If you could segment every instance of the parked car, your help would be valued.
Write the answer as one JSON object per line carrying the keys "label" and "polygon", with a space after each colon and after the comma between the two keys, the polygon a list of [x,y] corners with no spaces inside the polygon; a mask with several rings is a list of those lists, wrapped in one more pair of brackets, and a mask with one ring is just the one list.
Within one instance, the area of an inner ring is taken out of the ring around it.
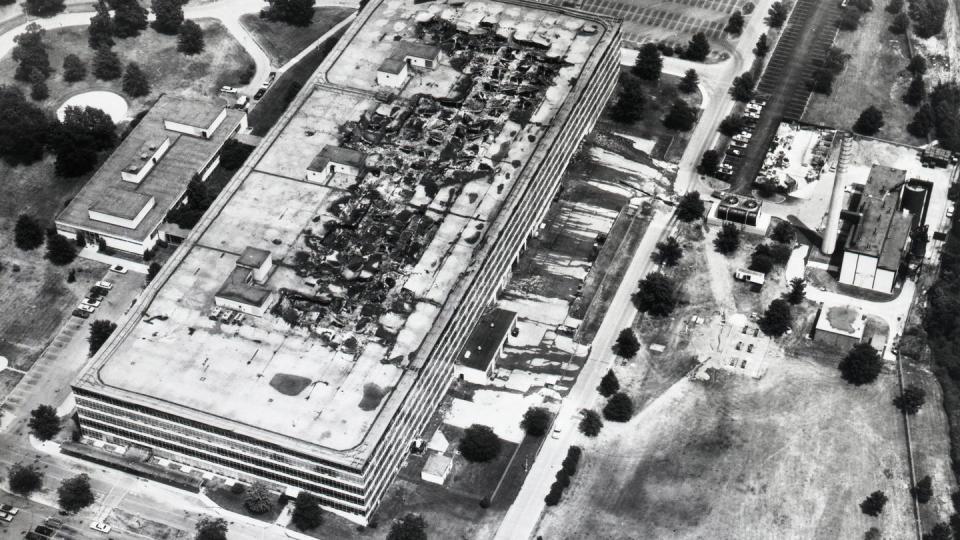
{"label": "parked car", "polygon": [[91,314],[95,312],[95,308],[84,304],[79,304],[76,309],[79,310],[86,312],[89,314]]}
{"label": "parked car", "polygon": [[90,528],[103,533],[109,533],[112,527],[102,522],[95,522],[90,524]]}
{"label": "parked car", "polygon": [[261,88],[256,91],[256,92],[253,97],[254,100],[258,100],[262,98],[266,91],[266,88]]}
{"label": "parked car", "polygon": [[270,83],[274,82],[275,78],[276,80],[277,72],[275,71],[271,71],[268,76],[267,82]]}
{"label": "parked car", "polygon": [[74,309],[76,310],[73,310],[72,315],[78,317],[82,319],[86,319],[89,318],[90,314],[89,312],[78,309]]}
{"label": "parked car", "polygon": [[12,521],[13,517],[14,516],[10,514],[5,512],[0,511],[0,520],[7,522],[8,522]]}
{"label": "parked car", "polygon": [[89,292],[89,296],[94,297],[102,298],[106,296],[110,291],[97,286],[93,286]]}
{"label": "parked car", "polygon": [[236,94],[239,90],[235,88],[230,86],[223,86],[220,88],[220,92],[223,93]]}
{"label": "parked car", "polygon": [[15,515],[19,512],[19,508],[13,506],[8,504],[0,504],[0,511],[5,512],[11,515]]}
{"label": "parked car", "polygon": [[63,523],[60,519],[49,517],[44,522],[46,526],[56,529],[63,527]]}
{"label": "parked car", "polygon": [[237,100],[235,106],[236,109],[241,109],[241,110],[246,108],[249,102],[249,97],[245,95],[240,95]]}
{"label": "parked car", "polygon": [[123,274],[127,273],[128,270],[124,267],[120,265],[114,265],[109,268],[109,270],[116,273]]}
{"label": "parked car", "polygon": [[100,299],[87,297],[81,301],[81,305],[91,306],[89,307],[95,308],[99,307],[102,303]]}
{"label": "parked car", "polygon": [[113,284],[109,281],[101,280],[96,283],[95,286],[104,289],[108,291],[112,289],[113,288]]}
{"label": "parked car", "polygon": [[552,432],[551,434],[551,438],[555,439],[559,439],[561,431],[560,427],[555,427]]}

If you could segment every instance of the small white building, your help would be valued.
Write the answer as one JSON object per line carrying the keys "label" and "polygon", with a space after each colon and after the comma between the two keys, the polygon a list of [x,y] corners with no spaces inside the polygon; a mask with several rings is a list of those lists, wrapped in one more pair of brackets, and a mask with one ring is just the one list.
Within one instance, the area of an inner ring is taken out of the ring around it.
{"label": "small white building", "polygon": [[426,462],[421,472],[421,478],[426,481],[440,485],[444,484],[446,478],[452,470],[453,461],[451,457],[437,453],[431,453]]}
{"label": "small white building", "polygon": [[381,86],[396,88],[401,88],[407,81],[409,73],[406,62],[402,60],[394,58],[388,58],[382,62],[377,71],[377,84]]}
{"label": "small white building", "polygon": [[306,180],[313,183],[324,184],[331,177],[335,175],[342,175],[351,180],[361,177],[364,172],[365,155],[360,151],[331,145],[327,145],[314,157],[307,169]]}
{"label": "small white building", "polygon": [[377,71],[377,85],[395,88],[401,88],[406,82],[409,76],[408,66],[426,69],[435,69],[439,64],[442,52],[438,47],[410,41],[401,41],[395,51],[386,59],[382,62]]}
{"label": "small white building", "polygon": [[761,272],[741,268],[736,270],[734,275],[737,280],[744,281],[762,286],[765,282],[765,275]]}
{"label": "small white building", "polygon": [[248,246],[237,260],[236,265],[215,295],[215,304],[220,307],[259,317],[264,315],[275,297],[274,290],[263,286],[266,282],[272,267],[272,259],[269,251]]}

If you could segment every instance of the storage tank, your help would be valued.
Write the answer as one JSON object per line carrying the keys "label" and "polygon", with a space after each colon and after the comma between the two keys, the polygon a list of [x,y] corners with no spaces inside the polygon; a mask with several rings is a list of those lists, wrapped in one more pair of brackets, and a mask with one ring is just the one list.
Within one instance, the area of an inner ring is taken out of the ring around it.
{"label": "storage tank", "polygon": [[836,246],[840,225],[840,219],[843,205],[846,169],[852,153],[852,139],[845,133],[841,142],[840,153],[832,192],[829,207],[826,226],[823,236],[821,250],[826,255],[833,255]]}
{"label": "storage tank", "polygon": [[909,183],[903,187],[902,204],[901,210],[905,210],[918,217],[923,211],[925,200],[927,196],[927,191],[923,186]]}

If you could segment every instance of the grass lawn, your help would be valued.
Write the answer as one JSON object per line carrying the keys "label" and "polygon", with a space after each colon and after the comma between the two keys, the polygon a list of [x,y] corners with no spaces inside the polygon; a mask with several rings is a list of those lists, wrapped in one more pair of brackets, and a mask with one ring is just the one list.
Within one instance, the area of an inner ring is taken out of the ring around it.
{"label": "grass lawn", "polygon": [[282,507],[274,500],[270,510],[263,514],[253,514],[245,507],[244,502],[247,493],[234,494],[229,487],[222,483],[214,483],[205,488],[205,494],[219,506],[229,511],[247,516],[259,520],[270,523],[274,522],[280,514]]}
{"label": "grass lawn", "polygon": [[323,61],[343,34],[344,30],[333,36],[317,48],[313,50],[280,76],[250,112],[249,121],[253,135],[264,136],[282,115],[294,97],[287,94],[298,85],[302,87]]}
{"label": "grass lawn", "polygon": [[23,374],[17,372],[9,369],[0,370],[0,399],[3,399],[10,394],[10,393],[17,384],[23,377]]}
{"label": "grass lawn", "polygon": [[[884,374],[876,384],[858,388],[847,385],[839,377],[833,360],[791,356],[771,368],[760,381],[723,372],[714,374],[708,383],[683,378],[626,424],[607,423],[597,440],[584,441],[583,466],[560,505],[547,511],[538,533],[545,538],[620,538],[626,534],[638,538],[860,538],[869,527],[878,526],[886,538],[905,538],[911,535],[912,517],[908,487],[908,467],[900,420],[891,403],[897,385],[893,374]],[[890,499],[880,518],[864,516],[857,505],[865,496],[880,488]]]}
{"label": "grass lawn", "polygon": [[[145,108],[162,93],[192,97],[215,97],[221,85],[240,85],[240,74],[248,66],[253,66],[253,61],[238,43],[220,23],[210,19],[196,20],[204,30],[205,52],[188,57],[176,51],[177,36],[167,36],[148,29],[138,37],[118,40],[114,48],[123,63],[137,62],[145,72],[151,84],[151,94],[134,100],[124,95],[130,105],[130,117]],[[120,93],[121,80],[101,81],[93,77],[91,63],[94,55],[87,42],[87,29],[83,25],[47,31],[44,37],[52,67],[56,70],[47,81],[51,96],[41,104],[54,110],[66,99],[76,94],[92,90],[108,90]],[[87,79],[70,84],[63,81],[61,68],[64,56],[75,53],[88,64]],[[29,96],[29,86],[12,80],[16,64],[8,54],[0,60],[0,84],[17,84]]]}
{"label": "grass lawn", "polygon": [[314,9],[313,21],[309,26],[303,27],[289,25],[281,22],[270,21],[260,18],[258,14],[246,14],[241,17],[240,21],[270,58],[273,65],[280,67],[355,11],[354,9],[341,7],[319,7]]}
{"label": "grass lawn", "polygon": [[878,107],[883,113],[885,125],[876,136],[883,139],[914,145],[926,143],[908,134],[905,127],[912,119],[916,109],[904,104],[901,99],[910,81],[909,74],[904,70],[909,60],[904,37],[891,34],[887,29],[893,17],[881,8],[883,4],[878,4],[876,8],[862,17],[861,28],[853,32],[839,32],[835,45],[850,55],[844,70],[835,80],[832,94],[828,96],[813,93],[803,117],[803,121],[845,129],[850,129],[863,110],[870,105]]}

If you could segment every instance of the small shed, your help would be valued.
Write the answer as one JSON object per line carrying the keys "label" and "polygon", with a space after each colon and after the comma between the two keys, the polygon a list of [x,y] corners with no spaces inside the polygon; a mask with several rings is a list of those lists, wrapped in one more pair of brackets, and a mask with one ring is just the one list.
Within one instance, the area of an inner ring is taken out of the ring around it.
{"label": "small shed", "polygon": [[821,307],[815,328],[814,340],[831,344],[846,348],[850,348],[862,341],[864,334],[866,317],[860,308],[846,305],[832,305],[824,303]]}
{"label": "small shed", "polygon": [[437,429],[427,445],[427,449],[439,453],[445,453],[449,447],[449,442],[440,429]]}
{"label": "small shed", "polygon": [[444,484],[446,478],[452,470],[453,461],[452,458],[440,453],[431,453],[426,462],[421,472],[421,478],[426,481],[440,485]]}
{"label": "small shed", "polygon": [[738,280],[747,282],[762,286],[765,282],[765,275],[761,272],[741,268],[735,271],[735,278]]}
{"label": "small shed", "polygon": [[406,62],[402,59],[391,57],[383,61],[377,69],[377,84],[381,86],[396,88],[400,88],[406,83],[409,73]]}
{"label": "small shed", "polygon": [[353,149],[330,145],[325,145],[313,159],[307,169],[306,180],[315,183],[323,183],[330,177],[337,174],[344,175],[352,179],[360,177],[364,171],[365,156],[363,152]]}

